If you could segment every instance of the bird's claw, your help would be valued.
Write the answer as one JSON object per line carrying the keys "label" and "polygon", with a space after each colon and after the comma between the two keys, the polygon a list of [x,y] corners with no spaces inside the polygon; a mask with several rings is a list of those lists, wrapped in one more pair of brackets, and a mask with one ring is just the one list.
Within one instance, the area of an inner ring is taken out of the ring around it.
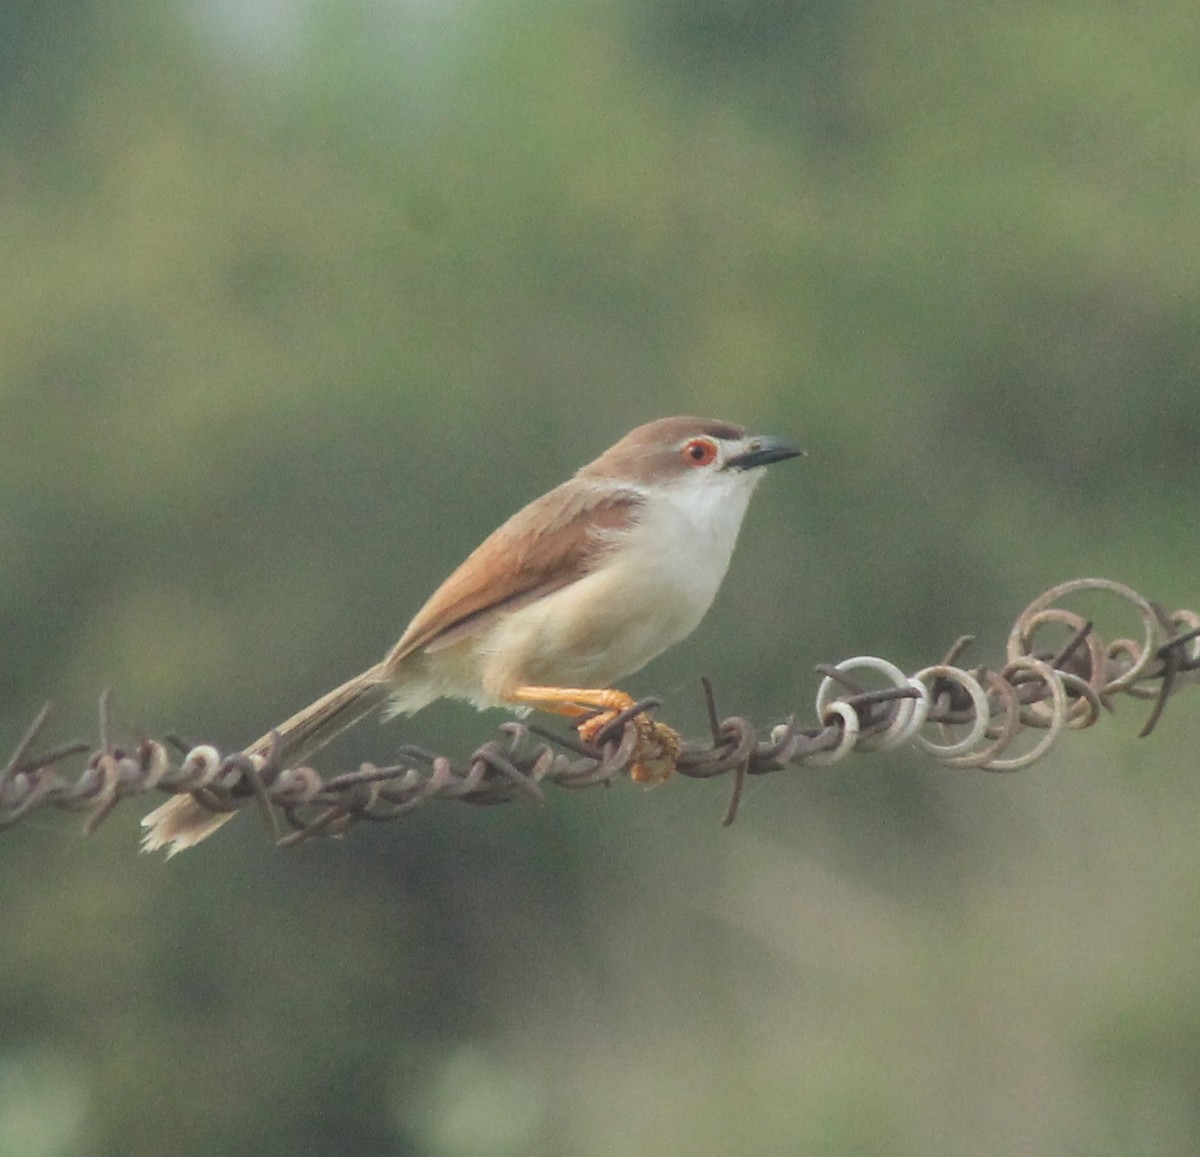
{"label": "bird's claw", "polygon": [[[637,735],[630,775],[633,781],[651,787],[661,785],[674,773],[681,748],[681,737],[677,731],[665,724],[658,723],[643,713],[635,716],[630,721],[636,729]],[[578,733],[585,742],[593,743],[598,735],[626,708],[604,710],[578,724]]]}

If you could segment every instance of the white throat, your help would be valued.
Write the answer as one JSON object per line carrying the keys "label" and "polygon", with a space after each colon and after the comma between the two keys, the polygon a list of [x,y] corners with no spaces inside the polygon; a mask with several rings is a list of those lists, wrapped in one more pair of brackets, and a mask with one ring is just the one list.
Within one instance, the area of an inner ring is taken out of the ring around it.
{"label": "white throat", "polygon": [[655,491],[648,501],[646,514],[637,532],[653,539],[655,557],[664,576],[694,612],[697,622],[711,604],[726,573],[752,492],[763,473],[755,471],[686,475]]}

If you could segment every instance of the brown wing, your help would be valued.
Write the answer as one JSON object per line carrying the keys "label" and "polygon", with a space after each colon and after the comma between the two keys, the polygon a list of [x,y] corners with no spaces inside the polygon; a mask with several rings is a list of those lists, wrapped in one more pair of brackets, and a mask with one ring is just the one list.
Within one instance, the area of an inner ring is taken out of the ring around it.
{"label": "brown wing", "polygon": [[496,530],[446,579],[417,614],[384,662],[390,668],[418,650],[436,651],[476,631],[494,615],[517,608],[569,584],[586,574],[605,536],[631,526],[644,499],[634,491],[593,490],[573,481],[557,488],[529,504]]}

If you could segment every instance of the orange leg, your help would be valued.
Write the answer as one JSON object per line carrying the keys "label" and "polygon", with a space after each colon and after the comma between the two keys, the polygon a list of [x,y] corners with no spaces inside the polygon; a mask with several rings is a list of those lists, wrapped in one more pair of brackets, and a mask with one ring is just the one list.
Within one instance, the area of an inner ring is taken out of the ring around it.
{"label": "orange leg", "polygon": [[[546,711],[575,718],[597,709],[600,713],[578,724],[577,729],[584,742],[591,742],[598,733],[619,714],[634,705],[634,700],[627,694],[618,690],[520,686],[508,696],[512,701],[530,705]],[[663,783],[674,771],[680,748],[680,736],[671,728],[640,714],[633,719],[639,737],[630,774],[633,781],[653,785]]]}

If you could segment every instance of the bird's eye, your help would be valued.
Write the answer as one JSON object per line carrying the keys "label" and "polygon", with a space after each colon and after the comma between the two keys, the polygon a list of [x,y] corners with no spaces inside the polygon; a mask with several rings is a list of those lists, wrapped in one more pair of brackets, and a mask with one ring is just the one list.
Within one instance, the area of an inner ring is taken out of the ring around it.
{"label": "bird's eye", "polygon": [[688,441],[682,449],[682,456],[689,465],[701,467],[709,465],[717,458],[718,450],[716,443],[709,438],[695,438]]}

